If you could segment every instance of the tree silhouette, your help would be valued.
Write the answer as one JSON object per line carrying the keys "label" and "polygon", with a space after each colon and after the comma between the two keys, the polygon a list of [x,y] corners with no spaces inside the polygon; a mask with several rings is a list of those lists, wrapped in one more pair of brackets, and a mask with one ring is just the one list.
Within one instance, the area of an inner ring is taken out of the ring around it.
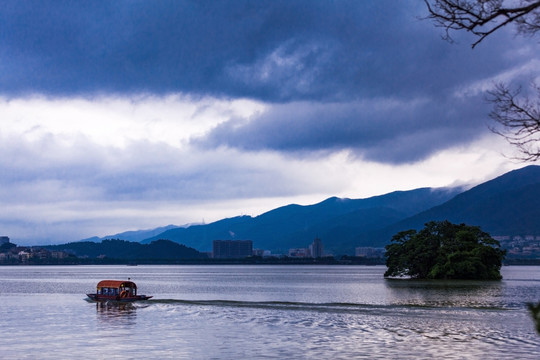
{"label": "tree silhouette", "polygon": [[433,20],[436,26],[444,28],[446,32],[445,39],[451,41],[450,31],[455,30],[465,30],[477,36],[477,40],[472,45],[473,49],[485,38],[506,25],[513,23],[517,26],[517,31],[522,34],[533,35],[540,30],[540,1],[530,0],[523,0],[508,3],[512,6],[506,6],[506,2],[501,0],[424,0],[430,14],[428,18]]}

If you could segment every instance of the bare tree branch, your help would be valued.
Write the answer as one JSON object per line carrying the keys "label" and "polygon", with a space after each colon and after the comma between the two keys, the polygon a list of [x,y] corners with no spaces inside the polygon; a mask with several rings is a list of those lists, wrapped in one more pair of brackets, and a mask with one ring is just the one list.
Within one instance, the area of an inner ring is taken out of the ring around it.
{"label": "bare tree branch", "polygon": [[540,1],[536,0],[520,0],[517,6],[505,7],[504,0],[424,0],[430,14],[427,18],[434,21],[436,27],[444,28],[446,33],[444,39],[453,42],[449,31],[456,30],[464,30],[473,34],[479,38],[472,45],[473,48],[488,36],[503,27],[511,23],[515,24],[519,33],[534,35],[540,28],[539,24],[540,16]]}
{"label": "bare tree branch", "polygon": [[[429,12],[427,19],[431,19],[437,27],[445,28],[445,40],[452,42],[451,31],[465,30],[476,36],[477,40],[471,45],[473,49],[487,37],[508,24],[512,23],[516,26],[518,34],[533,36],[540,30],[540,0],[424,0]],[[522,153],[519,159],[525,161],[535,161],[540,159],[540,87],[533,82],[532,87],[535,94],[531,96],[523,95],[521,87],[514,90],[502,83],[495,85],[494,89],[488,92],[487,100],[494,105],[489,117],[500,125],[490,127],[491,131],[502,136]]]}
{"label": "bare tree branch", "polygon": [[526,161],[534,161],[540,159],[540,88],[535,83],[532,86],[537,94],[535,103],[528,97],[520,96],[522,88],[511,90],[507,85],[500,83],[495,85],[494,89],[488,92],[487,100],[493,104],[493,110],[489,113],[490,118],[502,126],[502,129],[491,127],[491,131],[506,138],[509,143],[517,147],[522,155],[519,159]]}

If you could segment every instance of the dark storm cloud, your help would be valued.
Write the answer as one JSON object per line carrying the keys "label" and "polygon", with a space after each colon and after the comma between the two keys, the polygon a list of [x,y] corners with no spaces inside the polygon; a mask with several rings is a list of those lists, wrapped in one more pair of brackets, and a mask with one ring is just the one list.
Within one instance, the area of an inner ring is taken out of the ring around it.
{"label": "dark storm cloud", "polygon": [[135,93],[144,92],[157,93],[186,92],[229,97],[246,97],[278,102],[305,99],[347,99],[385,94],[407,96],[427,92],[439,92],[471,74],[489,74],[503,59],[492,57],[485,61],[490,54],[482,49],[475,53],[476,60],[464,67],[460,58],[469,47],[452,47],[440,40],[439,35],[428,22],[416,19],[426,11],[420,2],[368,1],[176,1],[65,1],[61,2],[21,1],[5,2],[0,10],[0,57],[2,77],[0,91],[7,96],[35,92],[50,94]]}
{"label": "dark storm cloud", "polygon": [[441,32],[428,21],[418,19],[427,13],[422,1],[172,1],[66,1],[62,2],[22,1],[5,2],[0,10],[0,93],[7,97],[38,93],[56,96],[130,95],[143,93],[162,94],[176,93],[224,98],[244,97],[265,102],[269,109],[262,115],[247,119],[234,119],[219,126],[193,143],[213,147],[225,146],[251,150],[272,150],[298,154],[308,152],[323,153],[347,149],[369,160],[393,163],[412,162],[425,158],[436,151],[473,140],[486,130],[484,123],[488,111],[480,96],[461,98],[455,96],[457,89],[481,80],[488,79],[530,60],[530,55],[519,51],[524,44],[505,31],[494,34],[472,52],[467,34],[454,34],[459,44],[450,44],[441,40]]}
{"label": "dark storm cloud", "polygon": [[350,103],[294,103],[274,106],[268,111],[253,119],[237,119],[221,124],[203,137],[193,140],[195,144],[210,148],[222,145],[250,150],[275,150],[312,156],[318,152],[338,151],[342,149],[352,150],[355,154],[368,160],[390,163],[403,163],[421,160],[439,149],[469,142],[482,134],[485,127],[483,116],[485,109],[477,104],[483,100],[479,96],[445,103],[426,98],[414,101],[404,101],[393,99],[384,99]]}

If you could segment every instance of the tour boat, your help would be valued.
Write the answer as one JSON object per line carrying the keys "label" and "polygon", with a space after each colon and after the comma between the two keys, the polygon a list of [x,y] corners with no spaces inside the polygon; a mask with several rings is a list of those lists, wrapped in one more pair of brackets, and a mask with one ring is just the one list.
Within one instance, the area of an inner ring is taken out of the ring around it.
{"label": "tour boat", "polygon": [[131,302],[141,300],[147,300],[153,297],[151,296],[137,294],[137,287],[135,283],[131,281],[117,280],[102,280],[97,285],[97,289],[96,293],[85,294],[93,301],[108,301]]}

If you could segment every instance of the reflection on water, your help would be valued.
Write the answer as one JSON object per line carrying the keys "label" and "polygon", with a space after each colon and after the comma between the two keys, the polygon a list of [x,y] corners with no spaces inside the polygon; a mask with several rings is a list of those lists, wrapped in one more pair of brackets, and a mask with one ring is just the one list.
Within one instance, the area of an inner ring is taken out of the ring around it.
{"label": "reflection on water", "polygon": [[507,308],[517,304],[503,300],[504,288],[504,284],[500,281],[470,281],[448,280],[425,280],[403,279],[386,279],[385,284],[389,294],[389,303],[397,305],[410,305],[421,306],[444,307],[483,308]]}
{"label": "reflection on water", "polygon": [[135,325],[136,321],[137,309],[146,306],[144,305],[137,305],[133,303],[128,303],[114,302],[109,301],[105,302],[96,302],[96,310],[98,317],[99,321],[104,323],[108,325],[120,326],[131,325]]}

